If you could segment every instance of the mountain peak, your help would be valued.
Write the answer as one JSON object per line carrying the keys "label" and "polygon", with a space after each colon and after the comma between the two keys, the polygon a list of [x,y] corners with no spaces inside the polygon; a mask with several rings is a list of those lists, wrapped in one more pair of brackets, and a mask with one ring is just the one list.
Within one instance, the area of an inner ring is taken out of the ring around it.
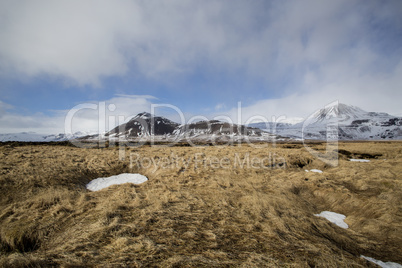
{"label": "mountain peak", "polygon": [[106,136],[112,136],[110,135],[119,136],[124,135],[131,138],[136,137],[171,134],[178,125],[178,124],[166,118],[158,116],[155,116],[147,112],[143,112],[138,114],[126,123],[120,125],[116,127],[107,133]]}
{"label": "mountain peak", "polygon": [[337,111],[339,115],[340,114],[344,114],[347,113],[356,112],[360,113],[362,112],[366,113],[365,111],[360,108],[355,106],[337,102],[335,102],[325,106],[324,110],[325,109],[333,109]]}
{"label": "mountain peak", "polygon": [[346,121],[352,119],[359,118],[367,114],[367,112],[358,107],[341,103],[337,102],[335,102],[326,106],[318,111],[312,115],[312,119],[318,121],[316,122],[320,122],[327,119],[336,118],[340,120],[341,121]]}
{"label": "mountain peak", "polygon": [[147,112],[143,112],[138,114],[132,119],[136,119],[140,118],[143,119],[148,119],[152,118],[152,114],[151,114]]}

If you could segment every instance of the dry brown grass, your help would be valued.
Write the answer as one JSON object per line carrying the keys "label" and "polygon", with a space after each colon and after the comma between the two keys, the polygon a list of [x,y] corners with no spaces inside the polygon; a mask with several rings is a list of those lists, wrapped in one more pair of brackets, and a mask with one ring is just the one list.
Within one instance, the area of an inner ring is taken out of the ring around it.
{"label": "dry brown grass", "polygon": [[[308,153],[301,144],[279,144],[258,150],[249,146],[183,147],[164,148],[147,146],[127,149],[125,161],[119,161],[119,152],[115,148],[83,149],[65,146],[3,144],[0,148],[0,265],[26,267],[61,266],[111,266],[216,267],[229,266],[252,267],[266,266],[275,267],[358,267],[375,266],[360,258],[361,254],[385,261],[402,262],[401,216],[402,184],[402,142],[352,142],[339,144],[339,167],[330,167]],[[149,181],[141,185],[116,185],[97,192],[86,191],[85,184],[95,178],[118,174],[125,172],[138,172],[147,176]],[[236,153],[243,157],[249,154],[250,158],[273,156],[285,160],[287,166],[264,162],[269,168],[214,168],[213,157],[234,159]],[[129,153],[145,158],[163,159],[173,156],[192,160],[188,167],[181,165],[157,169],[135,165],[130,169]],[[345,214],[349,229],[342,229],[324,219],[312,215],[327,210]],[[372,158],[370,163],[356,163],[347,161],[351,157]],[[325,144],[315,143],[310,146],[318,150],[325,150]],[[313,167],[325,172],[321,174],[303,171]],[[203,162],[193,162],[196,152]]]}

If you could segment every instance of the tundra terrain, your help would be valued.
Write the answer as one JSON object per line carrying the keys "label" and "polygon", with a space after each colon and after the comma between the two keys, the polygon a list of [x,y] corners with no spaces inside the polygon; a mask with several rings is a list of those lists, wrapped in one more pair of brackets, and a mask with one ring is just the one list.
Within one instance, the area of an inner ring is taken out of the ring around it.
{"label": "tundra terrain", "polygon": [[[257,144],[253,145],[185,146],[145,146],[134,148],[77,148],[65,143],[34,144],[26,143],[0,143],[0,267],[31,267],[55,266],[70,267],[113,266],[142,267],[153,266],[176,267],[378,267],[360,256],[364,255],[383,261],[402,262],[402,142],[341,142],[338,149],[329,152],[340,159],[336,167],[326,164],[308,152],[302,143]],[[86,184],[94,179],[123,173],[141,173],[150,180],[140,185],[129,184],[117,185],[95,192],[86,189]],[[343,229],[323,218],[314,216],[323,210],[344,214],[349,228]],[[325,152],[326,143],[314,142],[307,145],[316,151]],[[366,159],[370,162],[353,162],[349,159]],[[305,171],[318,168],[322,173]]]}

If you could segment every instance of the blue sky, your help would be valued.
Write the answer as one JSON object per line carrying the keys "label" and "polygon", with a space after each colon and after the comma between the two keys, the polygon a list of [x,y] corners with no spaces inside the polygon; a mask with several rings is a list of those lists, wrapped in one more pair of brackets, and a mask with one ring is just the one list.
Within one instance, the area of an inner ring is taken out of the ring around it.
{"label": "blue sky", "polygon": [[[335,100],[371,111],[379,111],[402,115],[402,1],[347,0],[327,1],[316,0],[262,1],[194,1],[186,0],[158,1],[44,1],[0,1],[0,121],[0,132],[35,131],[41,133],[63,132],[66,113],[78,104],[105,102],[117,106],[115,111],[107,111],[108,115],[128,118],[144,110],[149,111],[152,104],[172,104],[182,111],[187,119],[200,115],[210,117],[226,115],[236,121],[238,101],[242,103],[242,121],[258,114],[269,119],[273,116],[305,117]],[[95,112],[87,110],[76,114],[73,130],[96,131],[98,117]],[[159,112],[176,120],[178,114],[170,108]]]}

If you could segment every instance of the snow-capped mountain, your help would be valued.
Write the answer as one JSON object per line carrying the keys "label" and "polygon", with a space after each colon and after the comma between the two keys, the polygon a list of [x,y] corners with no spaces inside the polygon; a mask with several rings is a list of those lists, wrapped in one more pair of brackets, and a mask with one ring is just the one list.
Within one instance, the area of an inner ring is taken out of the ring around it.
{"label": "snow-capped mountain", "polygon": [[155,135],[168,135],[172,134],[175,129],[180,125],[168,119],[163,117],[153,116],[149,113],[144,112],[139,114],[134,117],[129,121],[116,127],[104,135],[107,137],[118,137],[122,136],[134,138],[135,137],[141,137]]}
{"label": "snow-capped mountain", "polygon": [[278,125],[273,132],[272,125],[265,129],[283,136],[295,138],[314,139],[320,139],[335,138],[343,140],[356,140],[379,139],[402,139],[402,118],[390,115],[386,113],[367,112],[357,107],[336,102],[317,111],[302,122],[292,125]]}
{"label": "snow-capped mountain", "polygon": [[101,134],[88,133],[78,132],[73,135],[68,136],[64,134],[50,135],[44,135],[31,132],[8,134],[0,134],[0,141],[16,141],[37,142],[60,141],[72,140],[93,142],[98,140],[123,141],[134,141],[138,140],[145,141],[152,140],[156,141],[171,142],[186,140],[209,142],[216,141],[220,142],[246,140],[258,141],[267,140],[271,140],[277,137],[258,128],[248,127],[242,125],[232,124],[215,120],[205,121],[201,121],[189,124],[181,125],[166,118],[152,115],[149,113],[143,112],[134,117],[126,123],[120,125],[105,133]]}
{"label": "snow-capped mountain", "polygon": [[152,115],[148,113],[140,113],[128,122],[117,127],[105,134],[105,138],[112,139],[126,139],[130,140],[137,139],[147,139],[151,137],[155,140],[174,141],[191,139],[189,140],[216,141],[237,140],[251,137],[254,140],[264,140],[272,138],[272,135],[258,128],[248,127],[242,125],[232,124],[216,120],[205,121],[201,121],[184,125],[180,125],[166,118]]}
{"label": "snow-capped mountain", "polygon": [[[335,118],[340,122],[348,122],[349,120],[353,120],[362,117],[364,117],[367,112],[357,107],[344,104],[340,103],[334,103],[334,104],[324,107],[324,108],[317,111],[311,116],[310,117],[310,121],[316,121],[313,123],[319,123],[329,119]],[[314,122],[309,122],[312,123]]]}
{"label": "snow-capped mountain", "polygon": [[128,139],[128,140],[156,138],[155,140],[175,141],[185,139],[209,141],[207,140],[222,141],[230,140],[234,141],[246,139],[256,141],[266,141],[280,139],[284,137],[302,139],[316,139],[325,140],[329,138],[344,140],[361,140],[402,139],[402,118],[385,113],[368,112],[357,107],[336,102],[317,111],[301,122],[294,124],[282,121],[277,123],[269,122],[256,123],[245,126],[214,120],[197,122],[185,125],[181,125],[166,118],[149,114],[144,112],[139,114],[126,123],[122,124],[108,132],[100,135],[81,132],[77,132],[72,135],[61,134],[48,135],[31,132],[0,134],[0,142],[13,141],[44,142],[74,140],[98,140]]}

